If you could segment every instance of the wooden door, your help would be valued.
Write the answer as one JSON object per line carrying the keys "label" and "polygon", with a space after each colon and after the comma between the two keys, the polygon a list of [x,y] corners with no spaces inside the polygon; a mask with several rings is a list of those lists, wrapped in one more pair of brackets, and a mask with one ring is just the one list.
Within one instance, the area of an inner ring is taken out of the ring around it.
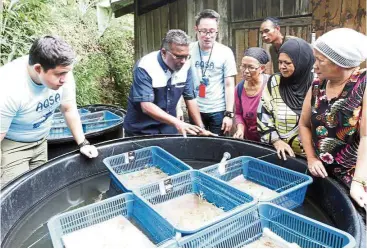
{"label": "wooden door", "polygon": [[[280,18],[280,24],[282,35],[291,35],[302,38],[311,43],[311,32],[312,16],[310,12],[310,4],[309,0],[231,0],[231,21],[230,25],[231,43],[235,53],[236,61],[239,72],[239,67],[245,50],[250,47],[262,47],[268,51],[270,46],[267,44],[263,44],[259,30],[261,24],[264,18],[270,16],[274,16]],[[272,66],[270,62],[267,66],[267,72],[271,72]],[[240,81],[242,77],[239,73],[236,78],[236,82]]]}

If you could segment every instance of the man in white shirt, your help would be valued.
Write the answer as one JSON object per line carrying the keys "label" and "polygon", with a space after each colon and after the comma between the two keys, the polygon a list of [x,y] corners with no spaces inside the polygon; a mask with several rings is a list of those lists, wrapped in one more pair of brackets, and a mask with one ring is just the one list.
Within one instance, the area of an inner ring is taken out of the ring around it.
{"label": "man in white shirt", "polygon": [[36,168],[47,161],[47,138],[51,127],[53,112],[60,106],[61,110],[77,144],[80,148],[80,152],[90,158],[96,157],[98,153],[97,149],[88,142],[85,138],[77,108],[75,92],[75,82],[72,72],[75,55],[70,45],[58,37],[46,36],[36,40],[33,44],[28,55],[19,58],[5,65],[0,68],[0,114],[1,122],[0,129],[1,153],[0,157],[1,173],[1,185],[5,184],[26,171]]}
{"label": "man in white shirt", "polygon": [[218,13],[213,10],[207,9],[199,13],[196,17],[196,23],[195,30],[197,35],[198,41],[190,44],[191,64],[193,72],[193,77],[197,98],[202,120],[206,128],[212,132],[221,135],[230,132],[232,126],[232,122],[234,105],[234,77],[237,73],[235,59],[232,50],[228,47],[215,41],[218,33],[218,26],[220,17]]}

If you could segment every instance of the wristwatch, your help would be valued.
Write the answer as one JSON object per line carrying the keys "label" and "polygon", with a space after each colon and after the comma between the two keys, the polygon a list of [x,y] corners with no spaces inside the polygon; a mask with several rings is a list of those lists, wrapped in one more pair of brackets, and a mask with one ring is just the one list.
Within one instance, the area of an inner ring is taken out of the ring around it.
{"label": "wristwatch", "polygon": [[90,142],[85,138],[82,143],[78,144],[78,147],[81,148],[86,145],[90,145]]}
{"label": "wristwatch", "polygon": [[224,114],[225,117],[233,118],[234,117],[234,113],[229,111],[225,111]]}

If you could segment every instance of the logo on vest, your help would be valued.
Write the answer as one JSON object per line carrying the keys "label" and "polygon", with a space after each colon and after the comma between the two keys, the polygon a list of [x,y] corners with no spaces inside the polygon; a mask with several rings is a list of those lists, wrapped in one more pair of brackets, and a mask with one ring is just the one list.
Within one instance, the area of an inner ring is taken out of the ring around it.
{"label": "logo on vest", "polygon": [[53,95],[46,99],[42,102],[39,102],[37,105],[36,112],[41,112],[45,109],[52,107],[55,104],[59,103],[61,97],[59,93],[55,93],[57,94],[54,97]]}

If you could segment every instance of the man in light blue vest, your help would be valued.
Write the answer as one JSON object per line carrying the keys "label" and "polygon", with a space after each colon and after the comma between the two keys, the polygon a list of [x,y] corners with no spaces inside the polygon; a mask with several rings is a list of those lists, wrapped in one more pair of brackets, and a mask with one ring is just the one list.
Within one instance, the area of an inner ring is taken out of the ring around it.
{"label": "man in light blue vest", "polygon": [[0,151],[1,179],[0,185],[3,185],[24,172],[39,166],[47,161],[47,137],[51,128],[53,113],[59,106],[72,133],[76,142],[80,148],[80,152],[88,157],[92,158],[98,155],[97,149],[88,142],[85,138],[77,108],[75,93],[75,83],[72,71],[75,56],[71,47],[64,41],[57,37],[51,36],[45,36],[35,41],[30,50],[29,55],[21,57],[7,64],[0,68],[0,117],[1,121],[0,132],[1,149]]}
{"label": "man in light blue vest", "polygon": [[[185,32],[181,30],[169,30],[163,40],[161,50],[150,53],[139,60],[134,67],[133,78],[133,83],[129,95],[127,113],[124,122],[125,136],[153,135],[160,134],[175,134],[179,133],[184,135],[188,134],[197,135],[210,135],[211,133],[201,128],[203,125],[195,98],[189,59],[189,39]],[[181,96],[183,96],[187,106],[190,115],[196,125],[187,124],[176,117],[176,106]]]}

